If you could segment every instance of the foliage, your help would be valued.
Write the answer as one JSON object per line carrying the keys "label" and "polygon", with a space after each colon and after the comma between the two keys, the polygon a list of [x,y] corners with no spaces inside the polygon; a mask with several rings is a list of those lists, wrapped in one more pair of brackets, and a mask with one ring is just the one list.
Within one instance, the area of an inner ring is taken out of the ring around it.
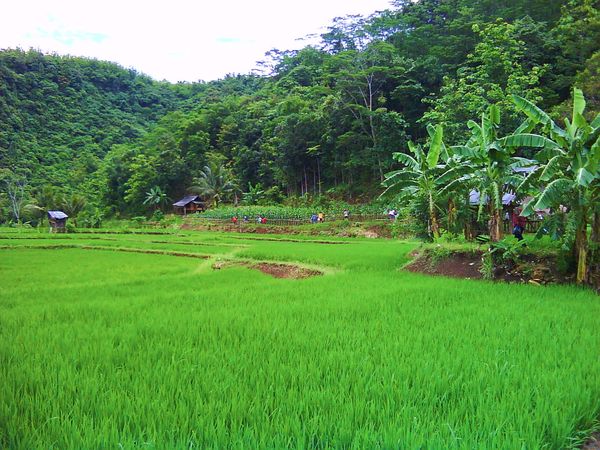
{"label": "foliage", "polygon": [[511,94],[517,94],[534,101],[540,100],[539,80],[546,68],[537,66],[529,67],[525,65],[528,57],[526,43],[518,39],[518,32],[522,22],[511,24],[500,21],[481,27],[477,24],[473,26],[473,31],[479,34],[481,42],[476,45],[473,53],[468,55],[466,64],[459,69],[456,79],[446,78],[439,97],[432,101],[434,107],[423,116],[423,121],[442,124],[447,130],[447,138],[449,142],[457,144],[468,136],[467,122],[473,117],[479,116],[487,110],[490,105],[496,105],[505,115],[505,127],[500,131],[504,133],[517,128],[519,116],[511,100]]}
{"label": "foliage", "polygon": [[194,180],[194,185],[189,188],[189,191],[197,193],[203,196],[206,200],[210,200],[212,206],[217,207],[221,201],[226,200],[238,189],[231,173],[231,172],[218,163],[214,163],[205,167],[200,172],[200,176]]}
{"label": "foliage", "polygon": [[437,211],[437,202],[439,193],[444,186],[445,177],[442,170],[443,166],[439,162],[447,157],[447,151],[443,143],[443,128],[439,125],[430,129],[430,141],[427,153],[419,146],[409,141],[408,147],[413,156],[398,152],[393,155],[395,160],[403,164],[405,168],[385,174],[385,179],[381,184],[387,188],[382,194],[382,196],[394,194],[400,202],[405,204],[414,201],[423,201],[427,204],[428,216],[428,233],[434,239],[438,238],[440,233]]}
{"label": "foliage", "polygon": [[[532,103],[518,96],[514,97],[515,104],[541,132],[548,139],[545,147],[538,153],[537,158],[540,162],[538,169],[532,173],[522,185],[522,189],[529,188],[533,197],[524,208],[523,215],[531,215],[534,211],[550,208],[559,209],[567,207],[572,210],[576,223],[574,251],[577,262],[577,282],[586,282],[589,276],[588,245],[588,224],[594,222],[592,218],[600,214],[600,114],[589,124],[584,116],[586,103],[581,89],[573,88],[573,106],[571,119],[565,118],[565,129],[558,126],[549,115]],[[539,135],[531,135],[531,138],[544,139]]]}
{"label": "foliage", "polygon": [[167,203],[168,199],[167,195],[162,190],[159,186],[155,186],[146,193],[146,197],[143,204],[152,206],[154,208],[155,212],[159,210],[159,208]]}
{"label": "foliage", "polygon": [[[59,196],[79,193],[109,216],[130,216],[143,213],[146,193],[158,185],[169,198],[181,198],[210,162],[210,155],[219,155],[239,187],[261,185],[269,202],[283,201],[287,196],[330,196],[339,200],[368,202],[375,196],[383,174],[398,169],[391,155],[404,147],[409,139],[419,145],[428,139],[426,123],[444,124],[446,142],[453,144],[466,140],[468,120],[481,114],[491,104],[498,103],[504,115],[499,132],[503,136],[516,127],[516,111],[509,99],[512,93],[535,101],[547,110],[565,108],[571,86],[576,83],[589,93],[594,92],[594,78],[600,34],[597,0],[515,0],[507,3],[488,0],[393,1],[389,9],[367,17],[336,18],[315,44],[295,51],[273,49],[262,63],[265,76],[238,75],[207,83],[164,83],[107,62],[11,49],[0,51],[0,168],[13,167],[24,178],[23,205],[34,204],[33,199],[46,185],[56,188]],[[3,184],[1,218],[15,218]],[[230,197],[235,202],[240,191],[238,187]]]}

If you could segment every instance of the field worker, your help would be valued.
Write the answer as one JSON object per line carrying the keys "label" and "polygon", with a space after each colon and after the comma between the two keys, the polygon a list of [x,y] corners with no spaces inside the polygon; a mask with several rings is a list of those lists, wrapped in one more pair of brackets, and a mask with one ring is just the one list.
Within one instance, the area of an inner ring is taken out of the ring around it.
{"label": "field worker", "polygon": [[313,224],[317,223],[318,219],[317,215],[313,213],[314,214],[312,214],[310,219]]}
{"label": "field worker", "polygon": [[347,209],[346,208],[343,212],[343,216],[345,220],[348,220],[350,215],[350,211]]}
{"label": "field worker", "polygon": [[246,215],[243,216],[243,221],[246,223],[250,222],[249,221],[249,217]]}
{"label": "field worker", "polygon": [[527,219],[521,215],[522,209],[521,207],[517,207],[514,211],[512,216],[513,234],[519,241],[523,240],[523,233],[525,229]]}
{"label": "field worker", "polygon": [[321,211],[318,215],[318,220],[319,222],[323,222],[324,220],[324,213],[322,212]]}
{"label": "field worker", "polygon": [[237,216],[233,216],[231,220],[234,225],[237,224],[238,220]]}
{"label": "field worker", "polygon": [[262,217],[261,222],[262,224],[266,224],[267,223],[267,219],[266,217]]}

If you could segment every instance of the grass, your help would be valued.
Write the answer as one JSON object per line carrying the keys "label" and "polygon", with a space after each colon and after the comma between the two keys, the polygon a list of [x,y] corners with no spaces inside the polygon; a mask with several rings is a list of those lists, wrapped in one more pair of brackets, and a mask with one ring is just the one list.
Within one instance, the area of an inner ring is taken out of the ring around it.
{"label": "grass", "polygon": [[[597,332],[600,302],[591,291],[567,286],[537,287],[429,277],[398,271],[417,244],[387,240],[331,239],[330,245],[307,240],[262,239],[215,233],[174,233],[162,235],[79,235],[53,236],[2,231],[0,235],[0,406],[0,448],[30,449],[135,448],[455,448],[557,448],[575,446],[598,425],[600,414],[600,336]],[[325,268],[326,275],[303,280],[279,280],[244,267],[211,270],[214,260],[235,258],[292,262]],[[112,251],[126,249],[179,252],[183,249],[210,259]]]}

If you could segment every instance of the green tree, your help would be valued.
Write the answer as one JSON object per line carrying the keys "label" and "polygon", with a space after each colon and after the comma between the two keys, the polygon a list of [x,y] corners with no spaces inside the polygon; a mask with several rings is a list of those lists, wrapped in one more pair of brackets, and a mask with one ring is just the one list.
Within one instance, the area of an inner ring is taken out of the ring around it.
{"label": "green tree", "polygon": [[[559,127],[547,113],[525,98],[514,96],[515,106],[526,115],[531,123],[540,128],[541,135],[531,135],[538,139],[548,138],[545,148],[539,152],[536,157],[540,163],[539,168],[528,177],[522,188],[530,187],[533,198],[525,207],[523,214],[528,216],[538,209],[558,208],[561,204],[571,209],[576,221],[576,231],[573,251],[577,265],[577,283],[583,283],[589,280],[589,260],[588,255],[589,245],[588,226],[591,221],[595,240],[600,236],[600,132],[600,113],[590,124],[584,117],[586,103],[581,89],[573,88],[573,106],[571,119],[565,118],[565,129]],[[518,137],[512,139],[514,144],[529,145],[527,141]]]}
{"label": "green tree", "polygon": [[77,217],[87,204],[87,198],[83,195],[79,193],[72,193],[62,197],[61,202],[61,208],[73,221],[76,226],[77,224]]}
{"label": "green tree", "polygon": [[192,192],[197,193],[211,200],[213,206],[217,207],[219,203],[227,199],[236,189],[236,183],[230,171],[221,164],[212,162],[214,163],[208,165],[200,172],[200,176],[194,180],[194,185],[188,189]]}
{"label": "green tree", "polygon": [[481,122],[469,121],[468,126],[471,131],[471,138],[463,145],[450,147],[453,168],[446,175],[451,181],[445,186],[444,191],[449,190],[461,185],[466,185],[470,188],[476,189],[480,196],[479,215],[487,207],[489,215],[488,225],[490,240],[497,243],[502,237],[502,224],[503,194],[509,191],[516,192],[524,177],[516,174],[515,169],[535,165],[532,160],[513,156],[517,147],[514,142],[497,136],[500,125],[500,110],[496,105],[492,105],[481,116]]}
{"label": "green tree", "polygon": [[515,129],[518,124],[518,114],[511,100],[511,94],[518,94],[531,100],[536,101],[540,99],[538,86],[540,77],[545,71],[544,67],[535,66],[530,68],[525,67],[527,49],[524,42],[517,39],[517,25],[500,21],[484,26],[474,25],[474,31],[478,32],[482,41],[477,44],[473,53],[468,55],[466,64],[458,70],[456,79],[446,78],[439,97],[431,101],[433,108],[423,116],[423,121],[442,124],[448,131],[448,141],[455,143],[462,141],[468,134],[467,124],[471,117],[479,116],[487,110],[490,105],[495,104],[506,114],[504,132]]}
{"label": "green tree", "polygon": [[428,228],[431,237],[436,240],[440,235],[440,231],[437,211],[439,207],[437,203],[440,191],[443,186],[444,175],[442,171],[445,166],[439,164],[440,158],[446,151],[443,142],[443,128],[439,125],[431,130],[431,138],[427,153],[419,146],[409,141],[408,148],[412,155],[397,152],[393,154],[395,160],[405,165],[405,168],[387,173],[382,184],[387,189],[381,194],[382,198],[393,193],[402,202],[407,203],[418,197],[427,203],[429,218]]}
{"label": "green tree", "polygon": [[160,209],[161,207],[165,205],[168,200],[167,194],[164,192],[162,190],[159,186],[155,186],[150,189],[146,194],[145,201],[144,199],[143,204],[152,206],[155,211]]}

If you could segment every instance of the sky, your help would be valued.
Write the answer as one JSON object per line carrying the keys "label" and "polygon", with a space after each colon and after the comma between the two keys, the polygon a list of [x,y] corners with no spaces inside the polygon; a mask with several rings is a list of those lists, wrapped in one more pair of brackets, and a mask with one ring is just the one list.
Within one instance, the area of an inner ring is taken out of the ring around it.
{"label": "sky", "polygon": [[324,32],[333,18],[350,14],[366,15],[389,7],[389,0],[167,0],[10,0],[3,2],[0,20],[0,48],[32,48],[63,55],[84,56],[115,62],[127,68],[133,68],[158,80],[179,81],[207,81],[222,78],[227,74],[249,73],[270,49],[291,50],[301,48],[309,42],[297,40],[311,34]]}

